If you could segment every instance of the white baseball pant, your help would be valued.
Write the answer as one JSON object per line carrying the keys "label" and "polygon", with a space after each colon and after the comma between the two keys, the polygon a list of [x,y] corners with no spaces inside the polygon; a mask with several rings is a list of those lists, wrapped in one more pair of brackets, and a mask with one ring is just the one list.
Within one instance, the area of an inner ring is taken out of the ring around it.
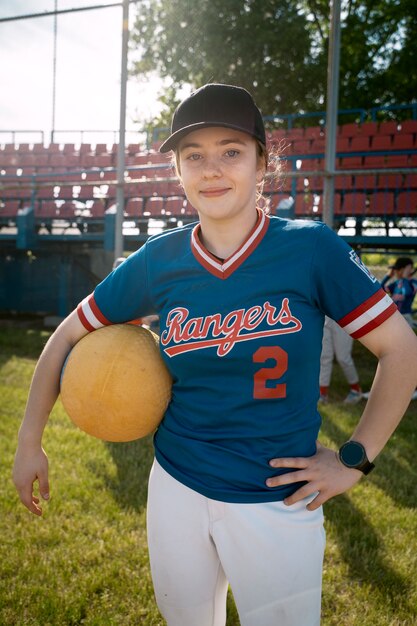
{"label": "white baseball pant", "polygon": [[147,514],[148,536],[151,570],[158,607],[169,626],[224,626],[226,619],[226,599],[229,582],[231,587],[242,626],[319,626],[320,621],[322,566],[325,542],[322,508],[310,513],[306,508],[308,499],[288,507],[281,502],[254,504],[225,503],[207,498],[181,484],[171,476],[155,461],[150,477]]}

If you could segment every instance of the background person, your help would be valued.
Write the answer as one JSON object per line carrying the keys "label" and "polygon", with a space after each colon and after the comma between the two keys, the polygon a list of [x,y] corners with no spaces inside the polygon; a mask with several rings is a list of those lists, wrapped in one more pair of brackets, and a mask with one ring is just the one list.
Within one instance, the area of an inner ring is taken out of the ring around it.
{"label": "background person", "polygon": [[[119,323],[154,313],[159,315],[161,331],[160,351],[173,377],[172,399],[154,438],[155,458],[149,482],[147,524],[151,569],[158,606],[169,626],[225,626],[227,589],[230,582],[242,626],[317,626],[319,622],[324,539],[322,503],[356,484],[385,445],[408,405],[417,369],[417,339],[392,302],[349,247],[323,223],[291,221],[265,215],[256,205],[267,167],[265,131],[261,114],[247,90],[233,86],[213,84],[200,88],[181,103],[174,114],[171,134],[160,150],[175,152],[177,169],[189,202],[198,210],[199,222],[152,237],[105,279],[54,332],[37,364],[19,437],[13,478],[23,503],[36,515],[42,512],[32,489],[38,479],[41,496],[49,497],[47,458],[41,444],[43,430],[58,393],[61,367],[69,349],[87,333],[108,324]],[[379,363],[370,397],[351,439],[343,444],[338,453],[317,443],[320,420],[317,407],[324,313],[335,320],[377,356]]]}
{"label": "background person", "polygon": [[328,402],[328,396],[334,360],[335,358],[341,367],[345,377],[350,386],[350,390],[344,401],[347,404],[355,404],[362,399],[362,391],[360,386],[358,373],[352,356],[353,338],[333,320],[326,316],[323,332],[322,350],[320,362],[320,376],[319,380],[320,390],[320,401],[324,403]]}
{"label": "background person", "polygon": [[415,272],[414,264],[412,259],[408,257],[399,257],[391,267],[389,273],[382,279],[381,284],[385,290],[389,293],[396,304],[400,312],[407,321],[413,327],[417,327],[412,315],[412,307],[414,299],[417,293],[417,280],[412,277]]}

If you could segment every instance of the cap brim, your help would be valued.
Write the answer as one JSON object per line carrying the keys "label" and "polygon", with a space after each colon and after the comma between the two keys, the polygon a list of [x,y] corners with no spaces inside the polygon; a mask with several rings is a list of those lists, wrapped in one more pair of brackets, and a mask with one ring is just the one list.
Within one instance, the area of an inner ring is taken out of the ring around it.
{"label": "cap brim", "polygon": [[222,122],[198,122],[182,128],[171,135],[162,144],[159,149],[159,152],[165,153],[176,148],[179,142],[183,137],[192,132],[207,127],[224,127],[239,131],[249,135],[253,137],[265,145],[263,139],[253,132],[253,134],[249,133],[247,129],[240,126]]}

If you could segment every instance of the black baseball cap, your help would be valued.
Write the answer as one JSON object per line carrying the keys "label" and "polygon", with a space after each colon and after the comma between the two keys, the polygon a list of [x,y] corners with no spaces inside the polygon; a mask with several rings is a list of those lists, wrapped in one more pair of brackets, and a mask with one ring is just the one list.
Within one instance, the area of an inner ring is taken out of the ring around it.
{"label": "black baseball cap", "polygon": [[255,103],[250,93],[244,88],[227,84],[210,83],[196,90],[187,98],[179,104],[173,115],[171,129],[171,134],[165,142],[160,146],[160,152],[164,153],[175,149],[182,138],[189,133],[204,127],[217,126],[230,128],[247,133],[256,139],[265,146],[266,142],[265,130],[261,112]]}
{"label": "black baseball cap", "polygon": [[397,258],[394,264],[390,265],[390,269],[399,270],[403,269],[409,265],[414,265],[413,261],[411,258],[407,257],[401,257]]}

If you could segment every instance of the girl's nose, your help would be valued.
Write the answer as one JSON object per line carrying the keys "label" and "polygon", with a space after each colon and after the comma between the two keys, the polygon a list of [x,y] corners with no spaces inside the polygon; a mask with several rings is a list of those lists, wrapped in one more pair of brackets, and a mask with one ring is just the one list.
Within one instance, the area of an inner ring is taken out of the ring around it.
{"label": "girl's nose", "polygon": [[203,169],[203,176],[207,178],[216,177],[221,176],[221,168],[219,160],[217,157],[208,157],[204,160]]}

